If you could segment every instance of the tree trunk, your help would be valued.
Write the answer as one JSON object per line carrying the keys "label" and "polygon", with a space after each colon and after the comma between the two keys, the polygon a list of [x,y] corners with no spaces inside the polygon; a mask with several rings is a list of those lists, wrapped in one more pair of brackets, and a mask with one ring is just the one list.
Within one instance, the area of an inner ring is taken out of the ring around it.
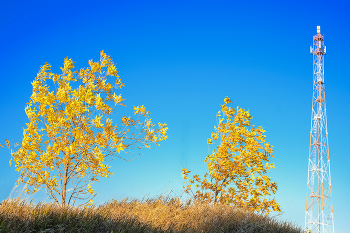
{"label": "tree trunk", "polygon": [[218,180],[216,180],[215,193],[214,205],[215,204],[217,203],[217,197],[219,193],[218,186],[217,188],[218,184]]}
{"label": "tree trunk", "polygon": [[61,196],[62,198],[62,207],[65,206],[66,202],[66,192],[67,188],[68,174],[68,164],[65,164],[64,178],[62,192]]}

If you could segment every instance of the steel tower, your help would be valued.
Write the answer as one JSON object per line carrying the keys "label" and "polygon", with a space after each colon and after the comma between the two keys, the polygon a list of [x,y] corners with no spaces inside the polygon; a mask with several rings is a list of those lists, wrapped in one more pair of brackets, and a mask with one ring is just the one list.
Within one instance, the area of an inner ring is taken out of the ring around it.
{"label": "steel tower", "polygon": [[327,124],[326,107],[324,76],[324,56],[326,53],[326,47],[324,44],[324,37],[320,32],[320,26],[317,26],[317,34],[313,38],[313,45],[310,49],[310,52],[313,56],[313,87],[312,108],[311,123],[310,140],[309,155],[308,170],[307,191],[305,221],[305,229],[309,230],[306,232],[330,233],[334,232],[333,210],[332,199],[330,165]]}

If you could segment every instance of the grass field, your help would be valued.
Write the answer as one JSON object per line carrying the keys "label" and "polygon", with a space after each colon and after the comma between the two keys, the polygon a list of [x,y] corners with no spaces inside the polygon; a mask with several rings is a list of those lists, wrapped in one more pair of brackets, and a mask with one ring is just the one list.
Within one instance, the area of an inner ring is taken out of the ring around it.
{"label": "grass field", "polygon": [[244,211],[238,211],[229,206],[221,205],[212,206],[205,204],[196,203],[193,201],[181,202],[179,198],[167,197],[161,196],[157,198],[138,200],[125,199],[121,201],[112,200],[100,206],[94,206],[87,208],[79,208],[70,206],[66,207],[62,207],[52,203],[41,203],[35,204],[20,199],[4,200],[0,206],[0,232],[114,232],[218,232],[262,233],[265,232],[302,232],[301,228],[287,222],[279,221],[274,218],[262,216]]}

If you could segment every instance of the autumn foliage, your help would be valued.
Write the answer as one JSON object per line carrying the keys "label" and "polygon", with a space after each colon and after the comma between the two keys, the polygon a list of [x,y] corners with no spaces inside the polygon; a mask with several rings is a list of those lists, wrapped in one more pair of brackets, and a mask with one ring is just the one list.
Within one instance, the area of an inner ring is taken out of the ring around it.
{"label": "autumn foliage", "polygon": [[259,213],[263,213],[268,215],[271,210],[280,211],[279,204],[273,199],[264,198],[277,191],[277,184],[271,181],[267,174],[269,169],[274,168],[274,163],[269,163],[273,150],[270,144],[265,142],[265,132],[262,128],[251,125],[252,116],[248,112],[241,108],[234,109],[227,105],[232,101],[226,97],[220,111],[217,114],[218,124],[207,143],[216,145],[216,148],[203,160],[208,164],[209,175],[207,172],[202,179],[199,175],[194,175],[190,180],[188,176],[190,171],[185,168],[182,171],[185,181],[184,187],[186,193],[192,194],[197,200],[212,203],[216,203],[232,205],[239,209],[243,209]]}
{"label": "autumn foliage", "polygon": [[[100,55],[100,61],[88,61],[89,67],[74,71],[74,61],[65,57],[61,75],[53,73],[49,64],[43,65],[32,84],[33,92],[29,102],[24,109],[30,121],[23,130],[23,139],[19,149],[15,151],[11,150],[12,159],[15,163],[16,171],[20,172],[19,182],[26,183],[29,188],[25,191],[35,193],[41,187],[45,188],[51,199],[63,206],[67,204],[74,204],[78,198],[90,203],[96,194],[91,187],[92,182],[99,181],[98,177],[108,177],[113,174],[105,159],[116,157],[124,158],[119,154],[125,150],[144,147],[149,148],[151,144],[158,144],[167,138],[167,125],[159,123],[156,125],[152,123],[149,113],[144,106],[134,106],[135,117],[122,116],[118,125],[112,123],[112,116],[116,107],[125,106],[121,94],[115,94],[116,89],[121,89],[124,85],[119,76],[115,65],[109,56],[102,51]],[[9,146],[9,140],[5,143]]]}

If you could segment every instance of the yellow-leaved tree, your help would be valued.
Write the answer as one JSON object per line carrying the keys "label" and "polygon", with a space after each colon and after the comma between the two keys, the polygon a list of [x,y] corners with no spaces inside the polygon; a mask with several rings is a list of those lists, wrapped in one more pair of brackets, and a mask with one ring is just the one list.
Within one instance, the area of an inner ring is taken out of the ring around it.
{"label": "yellow-leaved tree", "polygon": [[[97,193],[90,187],[92,183],[98,181],[98,177],[108,177],[113,174],[106,163],[106,159],[112,159],[116,156],[128,160],[120,155],[121,151],[135,148],[139,149],[143,147],[150,148],[150,144],[158,144],[167,138],[167,125],[158,123],[157,127],[152,122],[144,106],[133,107],[135,117],[122,117],[119,125],[112,123],[111,116],[117,114],[113,111],[116,106],[125,106],[121,94],[117,95],[115,91],[124,86],[118,75],[118,71],[110,56],[101,51],[99,62],[88,61],[89,67],[74,71],[74,63],[71,59],[65,58],[61,74],[52,73],[50,64],[43,65],[32,84],[33,92],[29,102],[24,109],[30,121],[23,130],[23,139],[19,149],[15,151],[11,150],[12,159],[15,163],[16,171],[20,171],[20,178],[16,181],[28,184],[26,192],[36,193],[39,188],[45,188],[49,196],[58,204],[65,205],[74,204],[77,199],[84,200],[84,204],[90,205]],[[8,139],[5,144],[10,148]],[[48,83],[52,85],[50,90]]]}
{"label": "yellow-leaved tree", "polygon": [[271,210],[280,211],[279,204],[273,199],[264,198],[277,191],[277,184],[270,179],[267,175],[268,170],[275,167],[273,163],[269,163],[273,150],[271,145],[265,142],[264,130],[251,124],[252,117],[248,112],[241,108],[235,109],[227,106],[232,101],[226,97],[220,111],[217,113],[218,123],[217,127],[214,126],[215,131],[207,141],[208,144],[215,144],[216,148],[203,160],[207,163],[209,172],[204,175],[203,179],[198,175],[193,175],[193,179],[189,179],[188,174],[191,172],[185,168],[181,169],[186,181],[184,185],[185,193],[190,193],[197,200],[215,204],[219,203],[231,205],[238,209],[243,209],[268,215]]}

